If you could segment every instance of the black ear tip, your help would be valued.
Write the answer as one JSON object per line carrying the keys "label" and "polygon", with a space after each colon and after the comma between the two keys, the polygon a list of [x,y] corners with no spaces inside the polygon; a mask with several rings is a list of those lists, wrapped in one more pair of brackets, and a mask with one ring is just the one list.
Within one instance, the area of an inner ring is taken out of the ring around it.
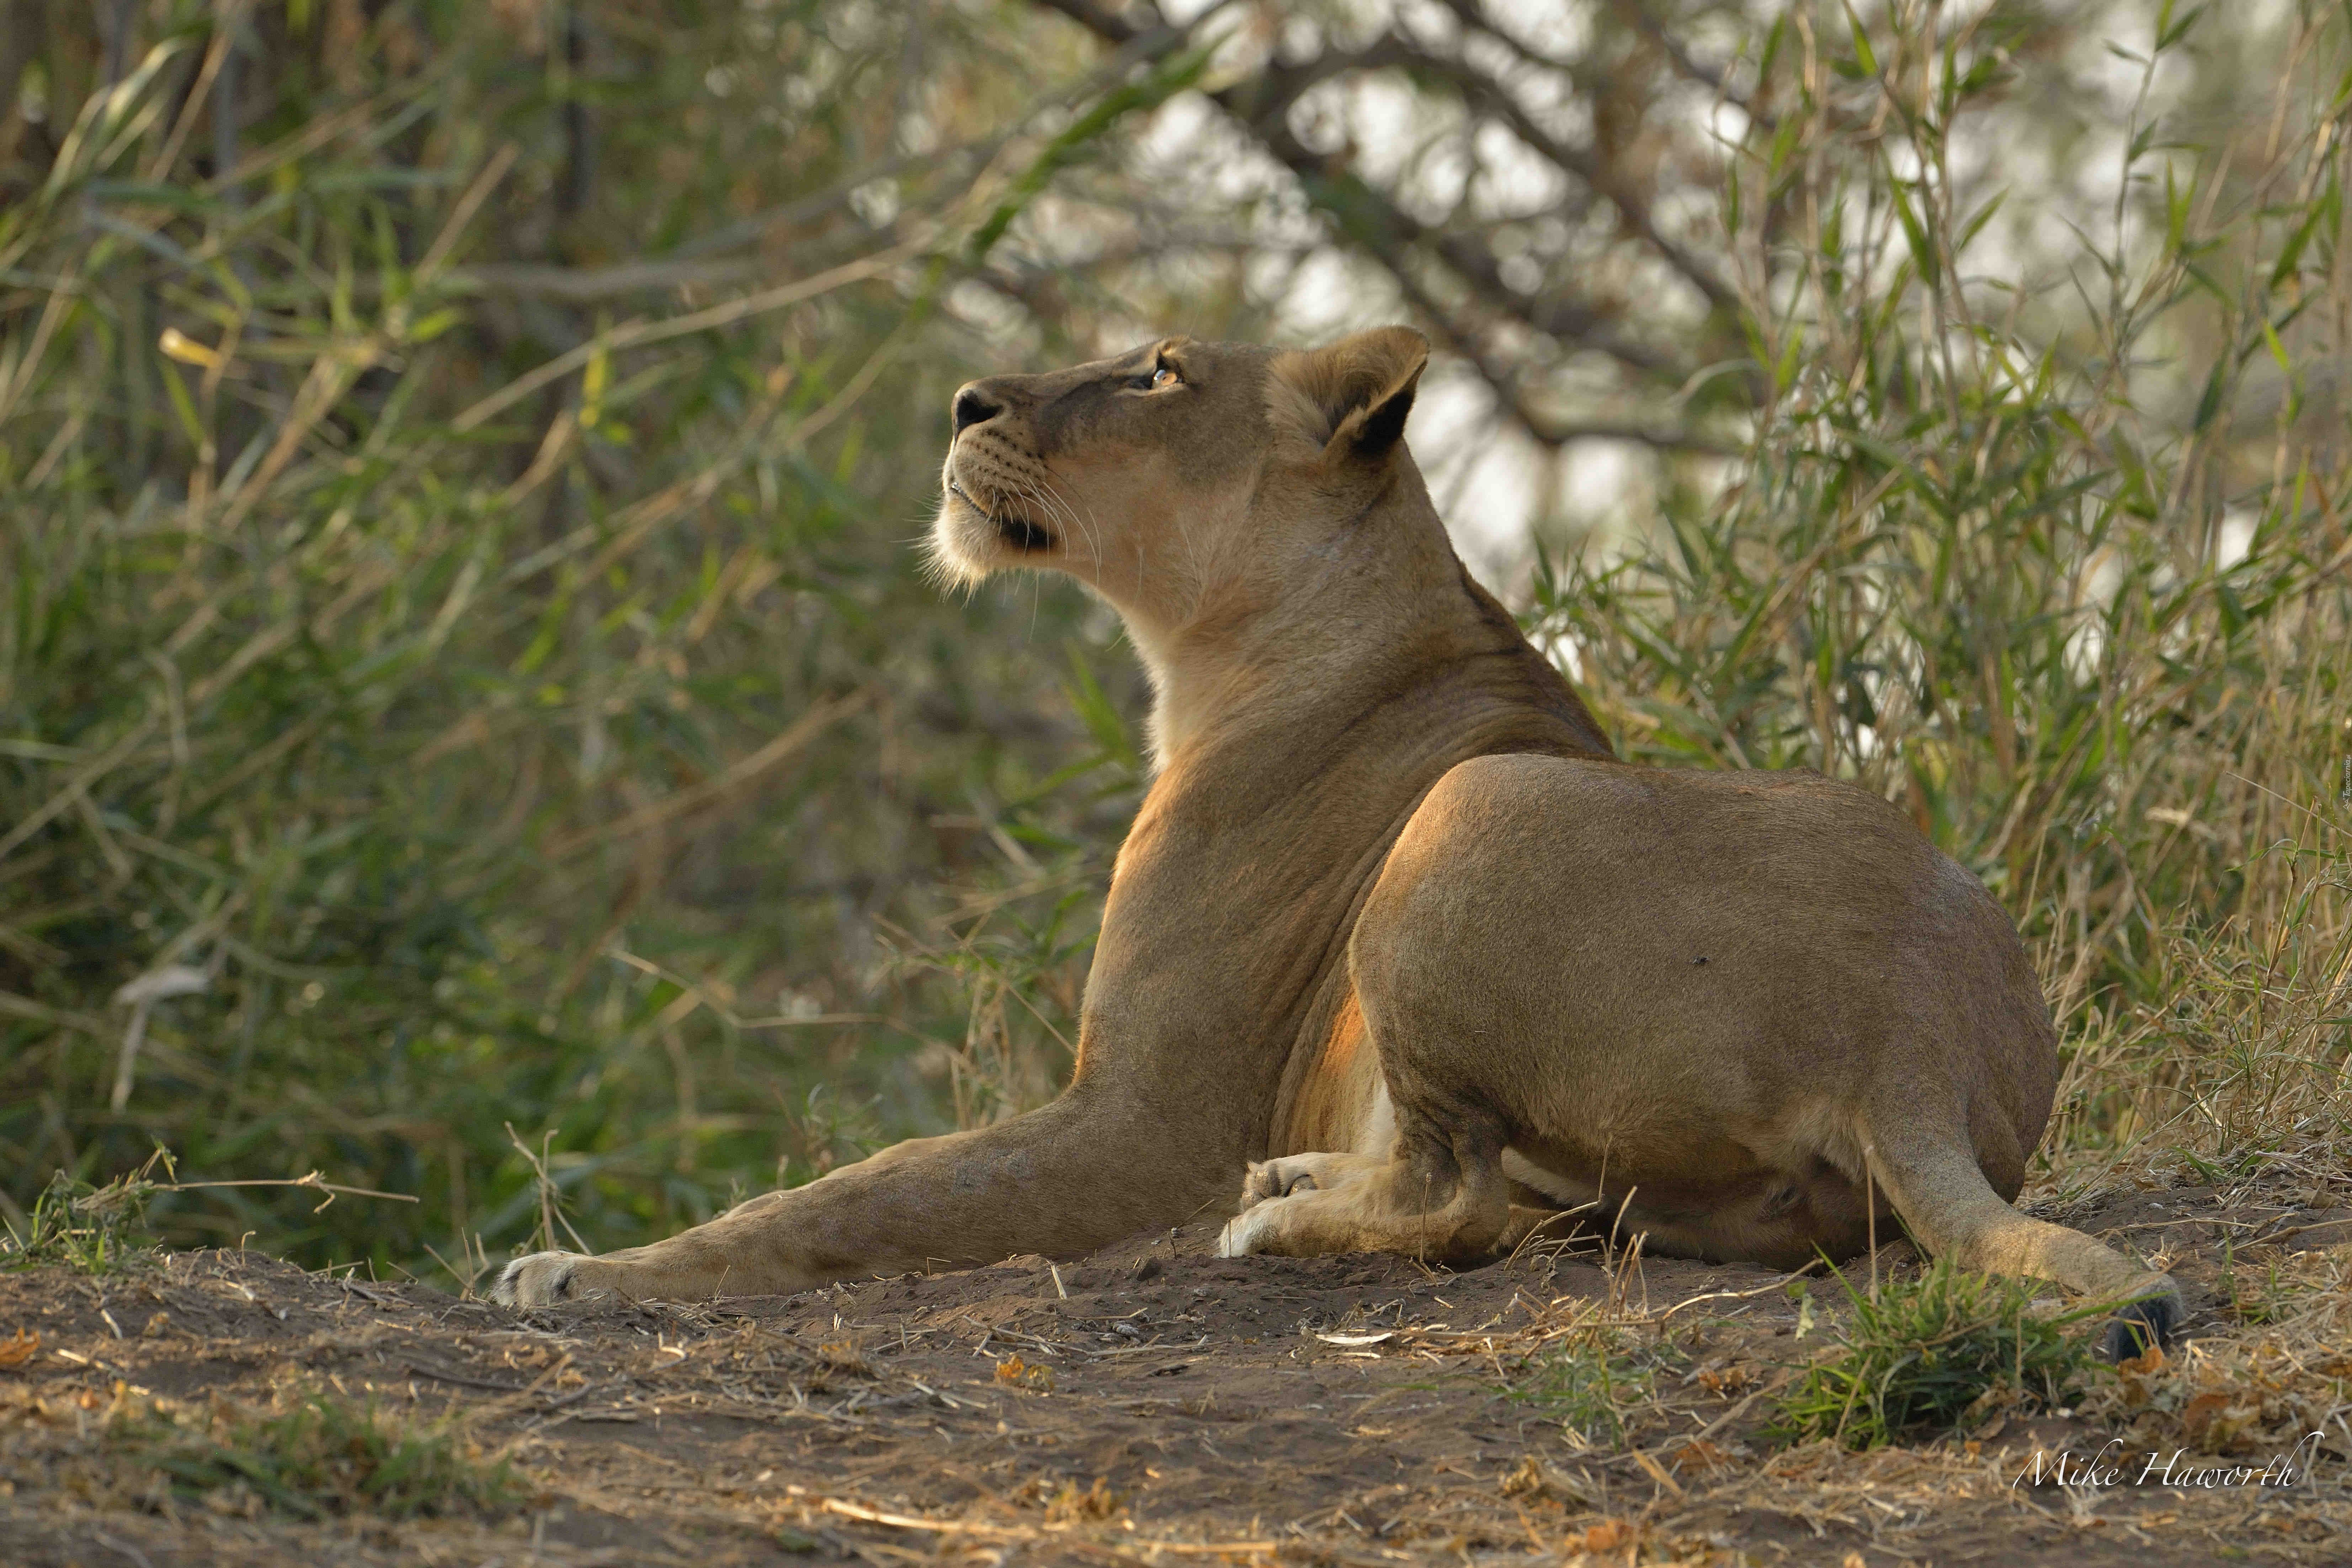
{"label": "black ear tip", "polygon": [[1380,451],[1392,446],[1401,438],[1414,399],[1413,388],[1408,386],[1369,412],[1361,424],[1356,440],[1357,446],[1364,451]]}
{"label": "black ear tip", "polygon": [[2168,1348],[2177,1337],[2181,1314],[2179,1304],[2169,1296],[2153,1296],[2126,1304],[2108,1321],[2101,1348],[2102,1356],[2112,1363],[2135,1359],[2153,1348]]}

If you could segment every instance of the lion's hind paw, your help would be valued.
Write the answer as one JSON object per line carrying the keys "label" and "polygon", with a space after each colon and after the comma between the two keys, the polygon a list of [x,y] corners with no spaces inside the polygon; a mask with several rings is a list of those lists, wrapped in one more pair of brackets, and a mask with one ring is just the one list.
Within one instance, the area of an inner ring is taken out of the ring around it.
{"label": "lion's hind paw", "polygon": [[1305,1168],[1300,1161],[1277,1159],[1251,1163],[1248,1167],[1243,1188],[1241,1208],[1245,1210],[1260,1203],[1288,1195],[1295,1192],[1317,1189],[1319,1184],[1312,1170]]}

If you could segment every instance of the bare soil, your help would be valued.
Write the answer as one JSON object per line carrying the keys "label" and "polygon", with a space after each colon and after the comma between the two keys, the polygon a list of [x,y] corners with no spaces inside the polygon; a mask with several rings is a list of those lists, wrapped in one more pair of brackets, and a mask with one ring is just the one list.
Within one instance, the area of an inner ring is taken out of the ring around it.
{"label": "bare soil", "polygon": [[[1075,1264],[1019,1258],[991,1268],[702,1306],[609,1303],[524,1311],[227,1251],[177,1254],[103,1277],[49,1268],[1,1276],[0,1383],[0,1562],[34,1568],[217,1563],[776,1563],[839,1559],[1212,1563],[2200,1563],[2252,1558],[2319,1564],[2352,1562],[2344,1418],[2352,1361],[2273,1328],[2314,1305],[2295,1289],[2342,1290],[2347,1211],[2298,1206],[2276,1189],[2129,1194],[2067,1218],[2151,1248],[2160,1237],[2190,1299],[2192,1344],[2159,1368],[2097,1378],[2079,1410],[1980,1422],[1977,1433],[1853,1456],[1826,1444],[1778,1447],[1759,1434],[1777,1386],[1834,1343],[1843,1297],[1834,1281],[1784,1288],[1763,1270],[1550,1252],[1456,1275],[1387,1257],[1216,1260],[1208,1226],[1136,1238]],[[321,1390],[426,1425],[451,1421],[488,1457],[507,1456],[534,1490],[503,1517],[289,1519],[246,1493],[178,1494],[110,1442],[112,1418],[137,1402],[234,1400],[264,1409]],[[1612,1322],[1622,1435],[1563,1389],[1561,1362]],[[2316,1423],[2326,1434],[2301,1486],[2182,1484],[2226,1454],[2254,1469]],[[2047,1468],[2060,1451],[2087,1460],[2113,1438],[2118,1484],[2060,1486]],[[2146,1454],[2178,1451],[2174,1485],[2142,1474]],[[1899,1243],[1880,1257],[1884,1276],[1915,1266]]]}

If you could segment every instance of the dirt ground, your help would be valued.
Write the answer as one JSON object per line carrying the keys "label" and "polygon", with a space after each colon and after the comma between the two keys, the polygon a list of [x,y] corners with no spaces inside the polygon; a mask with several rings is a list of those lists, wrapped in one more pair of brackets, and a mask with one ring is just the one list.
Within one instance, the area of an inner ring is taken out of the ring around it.
{"label": "dirt ground", "polygon": [[[1758,1432],[1784,1379],[1835,1343],[1843,1297],[1833,1281],[1789,1288],[1765,1270],[1550,1252],[1453,1275],[1392,1258],[1216,1260],[1208,1226],[1136,1238],[1075,1264],[1018,1258],[982,1269],[701,1307],[598,1303],[527,1312],[228,1251],[178,1254],[100,1277],[48,1267],[0,1279],[0,1563],[143,1568],[197,1563],[737,1564],[824,1560],[1145,1563],[2352,1563],[2346,1358],[2308,1326],[2342,1321],[2352,1215],[2289,1171],[2249,1186],[2132,1194],[2064,1217],[2168,1254],[2191,1300],[2190,1344],[2158,1369],[2097,1378],[2077,1410],[1979,1422],[1976,1435],[1851,1456],[1826,1444],[1778,1447]],[[485,1454],[508,1456],[532,1491],[501,1516],[288,1518],[231,1493],[177,1494],[109,1447],[112,1421],[141,1401],[274,1403],[326,1391],[425,1424],[450,1420]],[[2314,1429],[2325,1432],[2301,1485],[2215,1484],[2222,1453],[2252,1471]],[[2105,1482],[2062,1486],[2048,1469],[2062,1451],[2087,1463],[2111,1439]],[[1576,1380],[1614,1344],[1605,1397]],[[2178,1452],[2173,1484],[2143,1474],[2145,1455]],[[1880,1258],[1885,1278],[1913,1265],[1898,1243]]]}

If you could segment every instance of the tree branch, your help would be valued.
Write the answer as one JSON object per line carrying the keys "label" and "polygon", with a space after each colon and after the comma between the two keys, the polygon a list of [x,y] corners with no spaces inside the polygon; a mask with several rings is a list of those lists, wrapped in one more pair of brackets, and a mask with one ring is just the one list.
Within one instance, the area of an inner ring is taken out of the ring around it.
{"label": "tree branch", "polygon": [[[1115,45],[1125,45],[1149,29],[1131,23],[1113,10],[1092,0],[1034,0],[1037,4],[1066,16],[1098,37]],[[1157,25],[1166,26],[1163,18]]]}
{"label": "tree branch", "polygon": [[1615,205],[1630,228],[1721,310],[1737,310],[1737,294],[1707,263],[1658,230],[1645,197],[1594,154],[1568,145],[1541,127],[1510,92],[1499,83],[1459,60],[1428,53],[1402,38],[1391,37],[1378,52],[1412,74],[1437,79],[1453,87],[1474,112],[1481,111],[1505,124],[1520,142],[1552,163],[1576,176]]}
{"label": "tree branch", "polygon": [[[1344,232],[1403,280],[1409,252],[1426,248],[1463,279],[1486,306],[1545,335],[1599,351],[1647,375],[1679,381],[1683,373],[1668,357],[1620,333],[1601,311],[1571,298],[1529,295],[1506,282],[1494,255],[1472,238],[1425,226],[1339,161],[1307,147],[1289,130],[1287,112],[1314,86],[1349,71],[1412,65],[1417,51],[1391,36],[1359,52],[1332,51],[1297,66],[1272,65],[1257,76],[1207,94],[1297,178],[1309,200],[1337,221]],[[1035,0],[1116,45],[1132,41],[1143,30],[1092,0]]]}
{"label": "tree branch", "polygon": [[1288,127],[1287,110],[1311,88],[1339,74],[1402,63],[1391,38],[1361,52],[1328,54],[1302,67],[1278,68],[1210,95],[1299,179],[1310,200],[1335,218],[1345,231],[1397,273],[1400,255],[1418,246],[1431,249],[1490,306],[1542,333],[1598,350],[1643,373],[1679,380],[1681,375],[1666,357],[1618,333],[1601,312],[1576,300],[1529,295],[1507,283],[1492,253],[1466,236],[1432,229],[1338,161],[1304,145]]}

